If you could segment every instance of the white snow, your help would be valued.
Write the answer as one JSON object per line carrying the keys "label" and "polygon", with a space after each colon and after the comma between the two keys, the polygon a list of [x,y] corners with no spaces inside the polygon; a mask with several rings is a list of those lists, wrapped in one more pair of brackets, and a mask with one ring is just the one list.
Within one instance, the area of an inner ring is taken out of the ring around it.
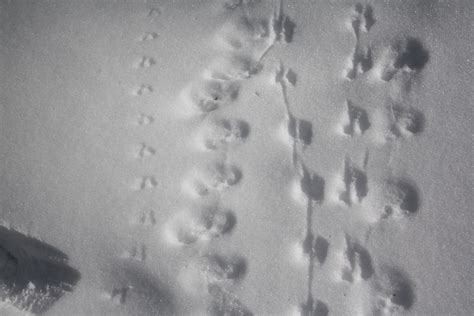
{"label": "white snow", "polygon": [[[472,121],[472,2],[468,0],[323,1],[259,0],[139,1],[4,1],[0,1],[0,148],[1,152],[0,219],[4,226],[57,248],[69,257],[68,264],[81,274],[78,283],[47,310],[44,315],[421,315],[470,315],[473,310]],[[16,237],[1,237],[0,280],[6,277],[4,249],[41,257],[43,248],[26,247]],[[2,293],[1,315],[25,315]]]}

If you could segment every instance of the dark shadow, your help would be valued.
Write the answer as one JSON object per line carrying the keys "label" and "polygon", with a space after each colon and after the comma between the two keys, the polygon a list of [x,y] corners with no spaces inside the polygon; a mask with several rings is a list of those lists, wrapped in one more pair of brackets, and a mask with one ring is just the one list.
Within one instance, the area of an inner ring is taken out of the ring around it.
{"label": "dark shadow", "polygon": [[293,39],[294,33],[295,27],[296,29],[296,24],[292,21],[288,18],[290,17],[285,16],[283,23],[283,30],[285,38],[285,40],[287,43],[291,43]]}
{"label": "dark shadow", "polygon": [[324,200],[325,181],[322,177],[314,173],[310,173],[303,165],[303,176],[301,180],[301,188],[304,194],[310,199],[319,203],[320,203]]}
{"label": "dark shadow", "polygon": [[409,278],[404,272],[397,268],[391,267],[384,267],[383,272],[386,276],[388,282],[382,290],[388,295],[392,303],[402,307],[406,310],[409,310],[413,305],[415,301],[415,295],[412,282]]}
{"label": "dark shadow", "polygon": [[423,46],[421,42],[417,39],[409,37],[405,41],[400,49],[400,53],[395,61],[394,65],[397,69],[406,66],[413,70],[421,70],[429,60],[429,54],[427,50]]}
{"label": "dark shadow", "polygon": [[24,310],[28,310],[36,314],[45,312],[67,291],[72,291],[73,286],[76,285],[80,277],[80,273],[75,269],[71,267],[67,264],[68,256],[56,248],[34,238],[22,234],[14,230],[8,229],[4,227],[0,227],[0,282],[4,287],[0,293],[0,299],[9,301],[18,308]]}
{"label": "dark shadow", "polygon": [[314,254],[320,264],[322,264],[325,262],[327,255],[329,246],[329,242],[323,237],[322,236],[318,236],[315,241],[313,249],[314,249]]}

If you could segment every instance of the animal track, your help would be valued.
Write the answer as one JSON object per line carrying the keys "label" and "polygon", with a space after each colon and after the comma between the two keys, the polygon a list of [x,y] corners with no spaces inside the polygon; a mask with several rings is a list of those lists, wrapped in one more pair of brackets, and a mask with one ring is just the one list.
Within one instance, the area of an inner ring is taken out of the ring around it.
{"label": "animal track", "polygon": [[303,164],[301,167],[302,170],[301,189],[308,199],[315,201],[321,204],[324,198],[324,194],[325,182],[323,178],[318,175],[314,173],[310,173]]}
{"label": "animal track", "polygon": [[176,315],[175,301],[171,291],[168,285],[157,278],[155,274],[151,274],[145,266],[129,260],[122,260],[110,262],[104,271],[105,277],[105,285],[107,289],[111,289],[109,296],[112,302],[120,305],[120,311],[112,312],[113,314],[136,315]]}
{"label": "animal track", "polygon": [[230,56],[226,56],[225,58],[219,58],[214,62],[209,65],[204,72],[204,77],[209,79],[229,81],[236,80],[243,80],[248,79],[262,70],[263,66],[262,64],[247,56],[235,55]]}
{"label": "animal track", "polygon": [[300,314],[302,316],[327,316],[329,313],[329,308],[328,310],[327,304],[319,300],[315,300],[311,299],[307,302],[303,304],[302,303]]}
{"label": "animal track", "polygon": [[236,223],[236,218],[233,212],[229,210],[223,210],[213,207],[207,207],[178,214],[167,225],[167,232],[170,239],[176,243],[185,245],[194,243],[201,240],[208,240],[222,236],[231,232]]}
{"label": "animal track", "polygon": [[145,245],[143,244],[139,245],[134,245],[131,249],[127,254],[126,256],[131,259],[139,261],[145,261],[147,257],[147,250]]}
{"label": "animal track", "polygon": [[344,164],[344,172],[343,179],[345,186],[345,191],[340,194],[339,199],[349,206],[350,206],[356,202],[361,202],[368,192],[368,181],[365,172],[353,166],[353,164],[350,159],[346,157]]}
{"label": "animal track", "polygon": [[229,282],[233,283],[238,281],[242,279],[245,275],[247,270],[247,262],[244,257],[237,255],[229,255],[213,254],[207,257],[206,271],[209,284],[216,284],[224,282]]}
{"label": "animal track", "polygon": [[112,301],[118,304],[125,304],[128,291],[129,291],[129,287],[122,287],[120,288],[113,288],[110,297]]}
{"label": "animal track", "polygon": [[148,68],[156,64],[156,62],[152,57],[144,56],[136,63],[136,68]]}
{"label": "animal track", "polygon": [[346,234],[346,243],[345,260],[347,260],[348,266],[343,269],[342,274],[342,279],[350,283],[360,280],[359,277],[364,280],[368,279],[373,275],[374,271],[372,264],[371,256],[367,250],[356,241],[353,240],[350,236]]}
{"label": "animal track", "polygon": [[313,253],[316,258],[321,265],[325,262],[327,255],[329,246],[329,242],[323,237],[321,236],[317,236],[314,243],[313,248]]}
{"label": "animal track", "polygon": [[419,111],[411,107],[405,107],[398,104],[390,105],[390,110],[389,114],[391,123],[390,123],[388,139],[399,138],[407,138],[419,133],[423,130],[424,126],[424,118],[423,114]]}
{"label": "animal track", "polygon": [[71,291],[80,278],[80,273],[68,265],[68,257],[59,250],[37,239],[22,234],[14,230],[0,227],[0,273],[1,283],[0,300],[10,303],[20,310],[26,310],[33,313],[44,313],[67,292]]}
{"label": "animal track", "polygon": [[372,54],[370,47],[365,49],[363,49],[357,44],[352,55],[349,68],[347,71],[346,77],[350,80],[356,79],[358,74],[362,74],[368,71],[373,67],[373,63]]}
{"label": "animal track", "polygon": [[312,123],[308,121],[301,119],[296,119],[291,113],[288,118],[288,132],[291,138],[300,143],[304,145],[310,145],[312,140],[313,134],[312,127]]}
{"label": "animal track", "polygon": [[344,121],[348,123],[343,124],[343,132],[348,135],[352,136],[357,135],[362,135],[370,126],[370,124],[367,112],[363,109],[354,105],[351,101],[347,100],[346,102],[347,110],[347,116]]}
{"label": "animal track", "polygon": [[236,53],[247,55],[258,60],[260,59],[258,53],[267,49],[271,45],[270,40],[270,20],[266,18],[244,16],[240,16],[239,18],[235,19],[230,23],[226,24],[218,34],[220,41],[226,49],[229,49]]}
{"label": "animal track", "polygon": [[154,119],[154,117],[149,115],[147,115],[143,113],[142,113],[138,115],[137,120],[137,124],[141,126],[145,126],[153,123]]}
{"label": "animal track", "polygon": [[350,66],[345,76],[350,80],[356,79],[357,75],[369,71],[373,66],[372,53],[370,47],[364,48],[362,46],[360,35],[361,31],[365,31],[368,32],[375,22],[373,15],[373,8],[369,5],[364,6],[358,2],[354,8],[354,13],[351,24],[356,40],[354,51],[351,57]]}
{"label": "animal track", "polygon": [[385,65],[384,64],[380,76],[381,80],[390,81],[399,71],[412,72],[417,72],[423,69],[429,59],[429,52],[425,49],[420,41],[415,38],[409,37],[397,41],[393,44],[392,44],[387,53]]}
{"label": "animal track", "polygon": [[137,153],[137,157],[141,159],[144,159],[148,157],[153,156],[156,152],[156,151],[153,147],[149,146],[145,143],[141,143]]}
{"label": "animal track", "polygon": [[375,315],[387,315],[387,316],[400,314],[410,309],[413,305],[415,300],[415,296],[412,283],[408,276],[402,271],[393,267],[383,267],[372,285],[372,289],[374,293],[374,300],[371,312]]}
{"label": "animal track", "polygon": [[138,222],[143,225],[150,226],[154,226],[157,222],[155,214],[156,213],[152,210],[148,210],[150,211],[144,211],[140,214]]}
{"label": "animal track", "polygon": [[352,23],[351,23],[354,34],[357,40],[359,40],[361,30],[366,31],[364,32],[369,32],[371,27],[375,24],[376,20],[375,20],[372,6],[368,4],[364,6],[360,3],[357,3],[354,7],[354,15],[352,18]]}
{"label": "animal track", "polygon": [[137,179],[135,184],[134,187],[135,189],[140,190],[151,189],[157,186],[158,183],[155,177],[153,176],[143,176],[138,179]]}
{"label": "animal track", "polygon": [[251,316],[253,315],[248,308],[243,305],[234,295],[228,293],[217,285],[211,285],[208,290],[212,298],[211,307],[210,305],[209,311],[210,315],[215,316]]}
{"label": "animal track", "polygon": [[227,105],[234,101],[238,96],[240,85],[238,82],[234,81],[212,79],[214,80],[205,80],[192,86],[187,93],[186,97],[196,110],[202,113],[208,113],[216,110],[220,107]]}
{"label": "animal track", "polygon": [[[311,143],[313,135],[312,124],[311,122],[306,120],[298,119],[291,113],[290,106],[287,94],[287,88],[288,84],[295,85],[297,76],[294,71],[285,67],[281,64],[279,68],[276,72],[275,78],[275,82],[280,84],[282,91],[288,122],[288,133],[294,142],[293,147],[297,141],[303,145],[308,145]],[[293,156],[296,154],[295,149],[297,148],[293,148]]]}
{"label": "animal track", "polygon": [[222,163],[215,163],[210,165],[197,176],[192,183],[192,189],[200,196],[204,196],[210,194],[211,190],[215,190],[220,191],[225,189],[238,183],[242,177],[241,171],[235,166],[229,165]]}
{"label": "animal track", "polygon": [[409,216],[414,214],[418,211],[419,205],[419,196],[418,191],[415,186],[408,181],[403,179],[390,179],[385,182],[384,187],[384,196],[385,204],[383,218]]}
{"label": "animal track", "polygon": [[236,144],[243,143],[247,138],[250,132],[250,126],[246,121],[234,119],[220,119],[211,121],[204,129],[201,136],[205,148],[209,150],[215,150],[225,148],[232,144]]}
{"label": "animal track", "polygon": [[147,16],[149,17],[153,17],[158,16],[162,14],[162,10],[159,8],[151,8],[148,12]]}
{"label": "animal track", "polygon": [[158,34],[154,32],[146,32],[140,37],[140,41],[151,41],[155,40],[158,36]]}
{"label": "animal track", "polygon": [[296,25],[288,16],[283,13],[283,9],[282,2],[280,2],[279,9],[273,17],[273,29],[275,36],[275,42],[283,42],[290,43],[292,42]]}
{"label": "animal track", "polygon": [[149,85],[141,84],[140,86],[134,89],[133,94],[136,96],[141,96],[152,93],[153,91],[153,89],[151,85]]}
{"label": "animal track", "polygon": [[291,86],[295,86],[297,81],[297,74],[293,69],[284,67],[283,65],[280,65],[280,67],[277,71],[275,77],[275,82],[278,83],[283,84],[287,87],[289,83]]}

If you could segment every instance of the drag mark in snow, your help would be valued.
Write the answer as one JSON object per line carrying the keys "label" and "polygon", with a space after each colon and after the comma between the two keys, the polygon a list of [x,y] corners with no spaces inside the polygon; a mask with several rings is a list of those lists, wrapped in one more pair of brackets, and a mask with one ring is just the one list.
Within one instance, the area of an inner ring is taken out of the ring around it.
{"label": "drag mark in snow", "polygon": [[315,259],[322,265],[326,258],[329,245],[326,239],[320,236],[315,238],[312,227],[314,211],[314,206],[322,203],[324,199],[325,187],[325,180],[319,175],[308,170],[298,150],[299,145],[302,149],[311,144],[313,136],[312,122],[305,120],[296,118],[291,111],[287,90],[289,86],[295,86],[297,79],[297,74],[291,69],[286,69],[282,62],[276,73],[275,81],[281,86],[288,127],[287,131],[292,143],[292,157],[293,165],[300,177],[299,188],[306,200],[306,233],[302,244],[303,252],[309,258],[307,278],[307,297],[306,302],[302,303],[300,307],[302,315],[328,315],[328,308],[326,304],[319,300],[315,300],[312,290],[312,285],[314,277],[314,273]]}

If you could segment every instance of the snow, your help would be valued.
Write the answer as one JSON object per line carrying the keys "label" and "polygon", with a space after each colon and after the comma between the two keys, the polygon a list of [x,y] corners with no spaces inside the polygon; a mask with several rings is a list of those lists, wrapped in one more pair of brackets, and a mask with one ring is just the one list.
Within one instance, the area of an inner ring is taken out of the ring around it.
{"label": "snow", "polygon": [[[0,243],[1,315],[23,315],[27,307],[7,291],[12,281],[25,285],[20,299],[47,301],[52,298],[37,289],[60,280],[72,287],[54,298],[44,315],[470,315],[473,308],[472,194],[472,69],[470,19],[474,11],[471,1],[312,1],[266,0],[128,1],[7,1],[0,1],[1,127],[0,219],[2,224]],[[12,261],[20,267],[12,273]]]}

